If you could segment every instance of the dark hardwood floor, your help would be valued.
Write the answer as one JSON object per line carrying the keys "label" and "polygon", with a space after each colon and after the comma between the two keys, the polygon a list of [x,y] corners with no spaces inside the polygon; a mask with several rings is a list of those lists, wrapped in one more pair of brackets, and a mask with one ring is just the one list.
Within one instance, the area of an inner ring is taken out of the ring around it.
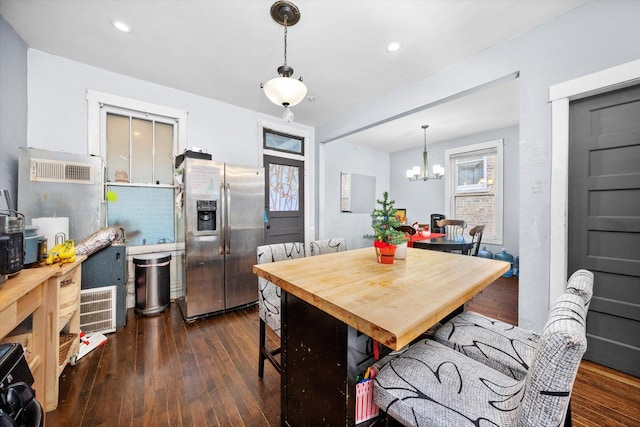
{"label": "dark hardwood floor", "polygon": [[[150,317],[137,316],[129,309],[127,326],[117,333],[109,334],[107,344],[84,357],[73,367],[66,367],[60,379],[60,403],[58,409],[47,414],[45,422],[49,426],[280,426],[280,388],[279,377],[274,368],[267,363],[263,380],[257,377],[258,312],[256,306],[201,320],[188,324],[183,321],[179,307],[172,303],[163,315]],[[581,365],[573,391],[572,408],[574,426],[640,426],[640,379],[585,361]],[[514,324],[517,320],[517,280],[501,278],[469,302],[469,308]],[[270,345],[276,345],[276,336],[269,334]]]}

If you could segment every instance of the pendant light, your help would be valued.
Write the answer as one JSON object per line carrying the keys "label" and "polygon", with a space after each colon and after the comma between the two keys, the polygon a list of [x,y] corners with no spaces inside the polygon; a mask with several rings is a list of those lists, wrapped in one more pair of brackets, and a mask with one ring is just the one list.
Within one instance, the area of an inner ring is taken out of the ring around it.
{"label": "pendant light", "polygon": [[423,125],[422,128],[424,131],[424,139],[423,162],[423,167],[421,171],[419,166],[416,166],[406,171],[406,176],[409,181],[426,181],[430,179],[442,179],[444,175],[444,168],[440,165],[434,165],[433,170],[433,174],[429,174],[428,159],[428,155],[426,147],[427,146],[426,139],[426,129],[430,126],[426,125]]}
{"label": "pendant light", "polygon": [[287,63],[287,39],[288,27],[296,24],[300,18],[300,12],[297,6],[289,1],[285,0],[279,0],[272,5],[270,13],[272,18],[279,24],[284,26],[284,64],[276,69],[280,77],[274,78],[261,85],[265,94],[273,103],[283,106],[285,109],[282,118],[288,122],[293,122],[294,115],[290,108],[303,100],[307,92],[307,89],[301,78],[297,79],[292,78],[294,70]]}

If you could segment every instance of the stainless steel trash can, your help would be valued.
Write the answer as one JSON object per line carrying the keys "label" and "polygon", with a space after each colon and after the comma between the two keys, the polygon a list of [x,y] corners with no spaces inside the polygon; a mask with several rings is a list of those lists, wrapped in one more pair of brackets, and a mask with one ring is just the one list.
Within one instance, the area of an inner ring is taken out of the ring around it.
{"label": "stainless steel trash can", "polygon": [[133,257],[133,262],[135,266],[135,311],[140,314],[149,315],[162,313],[169,304],[170,300],[170,268],[171,254],[152,254]]}

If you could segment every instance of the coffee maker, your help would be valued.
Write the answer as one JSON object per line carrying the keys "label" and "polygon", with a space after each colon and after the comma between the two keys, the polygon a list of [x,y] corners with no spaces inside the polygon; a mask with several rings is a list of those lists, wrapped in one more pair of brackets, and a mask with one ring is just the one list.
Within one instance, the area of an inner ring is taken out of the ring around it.
{"label": "coffee maker", "polygon": [[9,276],[17,273],[22,270],[24,261],[24,224],[25,220],[24,215],[14,210],[7,209],[5,210],[0,210],[0,285],[4,283]]}

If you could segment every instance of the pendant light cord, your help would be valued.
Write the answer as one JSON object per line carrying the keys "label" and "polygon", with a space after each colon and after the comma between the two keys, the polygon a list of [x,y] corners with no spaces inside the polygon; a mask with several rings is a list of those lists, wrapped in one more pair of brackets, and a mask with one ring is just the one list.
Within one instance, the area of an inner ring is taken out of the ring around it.
{"label": "pendant light cord", "polygon": [[287,36],[288,32],[287,19],[288,18],[285,14],[283,23],[284,27],[284,64],[286,67],[287,63]]}

